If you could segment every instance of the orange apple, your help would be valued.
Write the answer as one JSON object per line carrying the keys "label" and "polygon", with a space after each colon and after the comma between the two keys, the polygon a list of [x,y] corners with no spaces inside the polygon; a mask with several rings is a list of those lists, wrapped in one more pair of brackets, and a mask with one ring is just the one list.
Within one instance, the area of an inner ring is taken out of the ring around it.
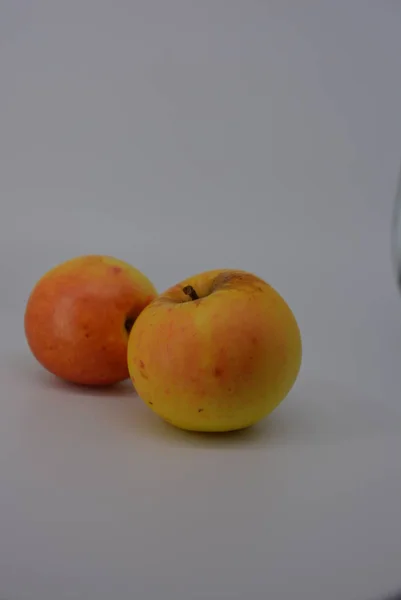
{"label": "orange apple", "polygon": [[74,258],[55,267],[45,274],[34,287],[27,303],[24,322],[26,338],[31,351],[42,366],[55,375],[73,383],[89,385],[109,385],[129,378],[126,355],[129,332],[137,316],[157,295],[154,286],[144,274],[128,264],[112,257],[94,255]]}
{"label": "orange apple", "polygon": [[281,296],[267,283],[253,274],[237,270],[213,270],[196,275],[172,287],[155,299],[140,315],[133,326],[128,343],[128,365],[131,378],[140,396],[159,416],[179,428],[197,431],[220,432],[241,429],[252,425],[270,413],[285,397],[292,387],[300,370],[302,349],[300,332],[292,311]]}

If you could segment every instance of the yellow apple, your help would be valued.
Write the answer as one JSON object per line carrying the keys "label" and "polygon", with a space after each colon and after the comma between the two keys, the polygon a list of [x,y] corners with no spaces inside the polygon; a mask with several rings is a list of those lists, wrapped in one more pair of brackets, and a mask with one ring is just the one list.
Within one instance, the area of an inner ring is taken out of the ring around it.
{"label": "yellow apple", "polygon": [[136,317],[157,295],[155,288],[146,276],[130,265],[112,257],[94,255],[74,258],[55,267],[45,274],[35,286],[27,302],[24,321],[26,338],[31,351],[41,365],[60,378],[77,384],[96,385],[109,385],[129,378],[126,356],[129,332]]}
{"label": "yellow apple", "polygon": [[213,270],[193,276],[167,290],[148,305],[135,321],[128,341],[128,366],[131,378],[139,394],[155,413],[178,428],[196,431],[221,432],[245,428],[254,424],[272,411],[285,397],[292,387],[300,370],[302,349],[300,332],[292,311],[282,297],[267,283],[255,275],[241,270]]}

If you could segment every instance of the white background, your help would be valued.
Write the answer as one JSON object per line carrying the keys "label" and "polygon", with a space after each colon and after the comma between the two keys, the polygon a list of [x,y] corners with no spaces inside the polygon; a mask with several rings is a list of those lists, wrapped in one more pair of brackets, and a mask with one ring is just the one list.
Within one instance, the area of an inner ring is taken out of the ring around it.
{"label": "white background", "polygon": [[[391,214],[401,156],[401,2],[346,1],[172,0],[46,0],[1,0],[0,5],[0,563],[0,597],[9,600],[216,600],[339,600],[375,600],[401,586],[401,299],[395,285],[390,257]],[[54,264],[85,252],[111,254],[130,261],[145,272],[161,290],[200,270],[222,267],[247,268],[268,280],[287,299],[299,322],[304,342],[303,368],[297,384],[285,402],[265,422],[244,433],[220,437],[185,434],[162,423],[133,395],[130,384],[117,391],[79,393],[47,376],[28,353],[22,327],[26,299],[37,278]]]}

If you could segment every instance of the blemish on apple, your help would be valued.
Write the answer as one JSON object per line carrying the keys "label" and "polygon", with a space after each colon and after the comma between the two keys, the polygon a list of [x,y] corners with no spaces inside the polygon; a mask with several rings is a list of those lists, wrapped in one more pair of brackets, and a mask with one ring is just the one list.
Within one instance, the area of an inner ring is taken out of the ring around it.
{"label": "blemish on apple", "polygon": [[224,371],[223,370],[221,367],[215,367],[214,372],[215,377],[220,378],[223,374]]}

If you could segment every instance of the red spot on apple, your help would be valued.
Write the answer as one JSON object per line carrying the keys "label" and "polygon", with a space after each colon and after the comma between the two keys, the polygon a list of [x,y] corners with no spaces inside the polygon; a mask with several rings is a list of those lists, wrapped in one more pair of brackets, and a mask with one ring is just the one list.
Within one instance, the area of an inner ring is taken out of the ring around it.
{"label": "red spot on apple", "polygon": [[148,379],[148,376],[145,371],[145,363],[141,360],[139,360],[139,366],[140,374],[144,379]]}
{"label": "red spot on apple", "polygon": [[165,394],[168,395],[170,394],[170,389],[166,388],[168,389],[165,389]]}
{"label": "red spot on apple", "polygon": [[215,367],[214,372],[215,377],[220,378],[223,374],[224,371],[223,370],[221,367]]}
{"label": "red spot on apple", "polygon": [[112,268],[112,272],[115,274],[118,274],[122,272],[122,268],[117,266],[113,266]]}

